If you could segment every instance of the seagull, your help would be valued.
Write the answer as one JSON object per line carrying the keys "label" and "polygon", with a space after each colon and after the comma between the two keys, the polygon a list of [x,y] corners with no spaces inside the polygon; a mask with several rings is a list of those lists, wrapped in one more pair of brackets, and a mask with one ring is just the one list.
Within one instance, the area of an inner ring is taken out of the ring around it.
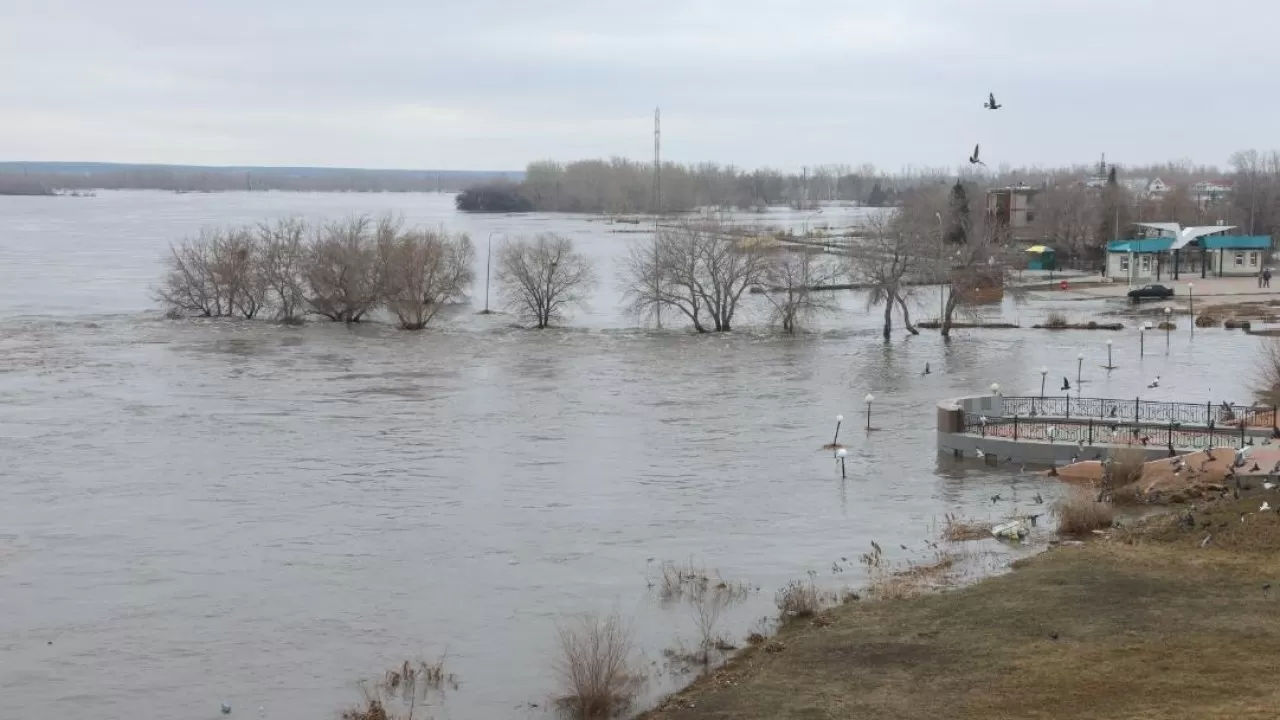
{"label": "seagull", "polygon": [[975,147],[973,153],[969,158],[969,162],[972,164],[985,165],[979,158],[979,151],[980,145],[975,143]]}
{"label": "seagull", "polygon": [[988,101],[984,103],[984,108],[991,110],[997,110],[1004,106],[997,103],[993,93],[989,93]]}
{"label": "seagull", "polygon": [[231,713],[232,709],[231,705],[226,703],[221,703],[221,713],[224,715],[228,715]]}
{"label": "seagull", "polygon": [[984,426],[988,423],[988,419],[985,415],[981,415],[980,414],[979,419],[980,424]]}
{"label": "seagull", "polygon": [[931,374],[929,363],[926,363],[926,365],[922,375],[926,375]]}
{"label": "seagull", "polygon": [[981,448],[975,448],[975,454],[978,459],[984,459],[985,455]]}
{"label": "seagull", "polygon": [[1043,504],[1043,499],[1040,493],[1036,493],[1033,497],[1033,501],[1037,504]]}
{"label": "seagull", "polygon": [[1260,507],[1258,512],[1266,512],[1272,509],[1271,508],[1268,502],[1264,501]]}
{"label": "seagull", "polygon": [[1063,384],[1061,390],[1070,390],[1070,386],[1068,378],[1064,376],[1063,379]]}
{"label": "seagull", "polygon": [[1147,386],[1150,390],[1158,387],[1160,382],[1160,377],[1158,374],[1153,381]]}

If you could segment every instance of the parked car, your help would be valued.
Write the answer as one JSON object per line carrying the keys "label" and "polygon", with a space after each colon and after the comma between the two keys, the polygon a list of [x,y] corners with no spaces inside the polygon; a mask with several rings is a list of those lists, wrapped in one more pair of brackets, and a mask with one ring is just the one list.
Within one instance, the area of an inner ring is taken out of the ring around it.
{"label": "parked car", "polygon": [[1152,284],[1128,291],[1128,297],[1132,302],[1138,303],[1145,299],[1166,299],[1174,296],[1175,293],[1173,289],[1163,285],[1157,284]]}

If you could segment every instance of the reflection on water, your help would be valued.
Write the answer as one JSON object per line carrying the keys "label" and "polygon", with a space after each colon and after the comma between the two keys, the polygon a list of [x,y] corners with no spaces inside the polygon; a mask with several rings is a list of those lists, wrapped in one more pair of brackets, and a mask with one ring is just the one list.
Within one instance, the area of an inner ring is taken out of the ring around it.
{"label": "reflection on water", "polygon": [[[623,240],[599,223],[563,218],[456,218],[433,196],[183,195],[104,193],[89,199],[0,199],[20,233],[0,239],[0,471],[7,495],[0,507],[1,693],[13,716],[187,717],[223,702],[276,719],[329,717],[357,696],[353,683],[405,659],[444,653],[463,686],[449,697],[448,717],[527,718],[554,688],[549,663],[557,621],[579,611],[617,608],[631,617],[651,662],[676,638],[697,641],[689,609],[663,609],[646,587],[651,560],[694,561],[759,589],[725,622],[735,639],[772,610],[773,590],[813,569],[828,586],[857,581],[857,573],[832,576],[832,562],[880,542],[892,560],[926,556],[928,526],[948,512],[996,518],[1056,488],[1038,476],[938,457],[934,451],[935,400],[1000,384],[1010,393],[1039,391],[1039,366],[1074,376],[1076,353],[1086,353],[1086,395],[1195,400],[1245,396],[1256,340],[1219,330],[1175,334],[1170,353],[1137,358],[1136,338],[1117,333],[975,332],[946,346],[930,334],[883,344],[857,295],[814,336],[784,338],[746,331],[719,338],[628,329],[606,286],[572,330],[513,331],[508,318],[457,313],[439,328],[414,335],[375,325],[286,328],[243,322],[166,322],[143,313],[163,241],[206,222],[242,221],[270,215],[399,207],[414,221],[442,220],[483,237],[490,228],[575,232],[602,263],[619,254]],[[848,481],[822,451],[837,412],[848,418],[841,438],[850,448]],[[1108,379],[1099,369],[1111,337],[1119,367]],[[865,393],[873,392],[873,434],[861,431]],[[1143,387],[1157,373],[1163,381],[1149,396]]]}

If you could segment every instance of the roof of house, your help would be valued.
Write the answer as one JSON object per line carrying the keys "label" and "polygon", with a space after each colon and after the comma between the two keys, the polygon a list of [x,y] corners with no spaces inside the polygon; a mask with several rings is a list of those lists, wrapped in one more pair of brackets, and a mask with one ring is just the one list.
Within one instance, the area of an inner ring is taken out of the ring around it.
{"label": "roof of house", "polygon": [[1248,236],[1227,235],[1225,236],[1211,236],[1203,239],[1205,249],[1226,249],[1230,250],[1239,249],[1270,249],[1272,242],[1270,235]]}
{"label": "roof of house", "polygon": [[[1272,242],[1270,236],[1215,235],[1200,238],[1206,250],[1261,250],[1270,249]],[[1162,252],[1183,247],[1182,245],[1175,246],[1175,241],[1181,239],[1172,237],[1110,241],[1107,247],[1108,252],[1123,253],[1149,253]]]}
{"label": "roof of house", "polygon": [[1174,241],[1173,237],[1157,238],[1110,241],[1107,248],[1108,252],[1127,253],[1150,253],[1166,251],[1172,246]]}

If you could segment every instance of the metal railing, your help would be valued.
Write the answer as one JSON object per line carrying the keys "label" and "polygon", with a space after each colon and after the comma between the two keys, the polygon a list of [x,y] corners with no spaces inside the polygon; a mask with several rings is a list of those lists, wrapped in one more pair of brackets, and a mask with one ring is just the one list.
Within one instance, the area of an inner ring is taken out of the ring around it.
{"label": "metal railing", "polygon": [[1065,395],[1039,397],[1001,396],[1001,417],[1008,418],[1014,416],[1029,418],[1045,417],[1085,419],[1089,418],[1119,422],[1172,423],[1200,425],[1206,427],[1237,427],[1276,428],[1277,411],[1275,406],[1245,406],[1222,403],[1186,403],[1118,399],[1075,397]]}
{"label": "metal railing", "polygon": [[1051,442],[1066,444],[1100,445],[1108,444],[1156,447],[1195,448],[1230,446],[1241,448],[1252,443],[1256,433],[1249,433],[1246,425],[1236,427],[1184,425],[1176,422],[1160,425],[1143,421],[1138,422],[1089,418],[1051,419],[1011,417],[992,418],[974,414],[966,414],[963,432],[983,437]]}

